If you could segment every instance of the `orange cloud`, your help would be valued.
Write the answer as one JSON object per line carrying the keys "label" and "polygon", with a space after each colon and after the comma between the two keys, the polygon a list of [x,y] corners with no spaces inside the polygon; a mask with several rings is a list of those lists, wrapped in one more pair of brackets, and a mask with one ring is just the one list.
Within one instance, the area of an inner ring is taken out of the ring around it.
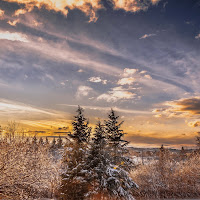
{"label": "orange cloud", "polygon": [[[189,118],[198,115],[200,115],[200,97],[192,97],[190,98],[180,99],[178,100],[166,102],[164,104],[165,108],[160,109],[156,109],[152,112],[162,114],[162,116],[165,116],[169,118],[175,117],[178,118]],[[196,126],[198,125],[197,123],[191,124],[190,122],[189,126]]]}
{"label": "orange cloud", "polygon": [[[97,11],[104,8],[102,4],[101,0],[4,0],[4,1],[17,3],[24,6],[24,8],[21,8],[16,11],[14,15],[19,16],[20,14],[24,14],[27,12],[31,12],[34,8],[35,7],[39,8],[44,7],[48,10],[53,10],[57,12],[60,12],[67,16],[67,15],[70,9],[71,10],[78,9],[85,13],[90,18],[89,22],[94,21],[94,23],[97,19]],[[113,8],[117,10],[118,9],[122,9],[128,12],[133,12],[144,11],[148,9],[151,5],[155,5],[161,0],[108,0],[113,4]]]}
{"label": "orange cloud", "polygon": [[15,12],[15,16],[17,16],[21,14],[25,14],[26,12],[30,12],[35,8],[33,7],[41,8],[43,5],[46,9],[51,10],[55,10],[53,11],[64,13],[62,14],[67,15],[69,10],[78,9],[85,13],[86,15],[90,17],[90,21],[95,21],[97,20],[96,11],[103,8],[103,7],[100,0],[5,0],[8,2],[13,2],[24,5],[25,7],[24,9],[20,9]]}
{"label": "orange cloud", "polygon": [[7,23],[12,26],[17,26],[15,25],[19,22],[18,18],[17,20],[11,21],[9,20]]}
{"label": "orange cloud", "polygon": [[3,19],[4,17],[4,11],[0,9],[0,19]]}
{"label": "orange cloud", "polygon": [[160,0],[142,0],[144,1],[138,0],[111,0],[112,4],[113,2],[114,9],[122,9],[128,12],[132,12],[145,11],[152,5],[156,5]]}
{"label": "orange cloud", "polygon": [[193,127],[199,127],[200,125],[200,121],[193,121],[195,122],[190,122],[189,121],[188,126]]}
{"label": "orange cloud", "polygon": [[177,101],[172,102],[172,104],[173,104],[177,107],[176,110],[182,112],[187,112],[191,114],[198,115],[200,114],[200,97],[193,97],[191,98],[181,99]]}

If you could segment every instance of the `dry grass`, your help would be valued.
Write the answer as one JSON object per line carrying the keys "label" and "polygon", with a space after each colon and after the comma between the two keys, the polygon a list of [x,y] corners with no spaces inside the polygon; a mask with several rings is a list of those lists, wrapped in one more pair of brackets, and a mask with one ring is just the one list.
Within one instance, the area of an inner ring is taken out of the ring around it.
{"label": "dry grass", "polygon": [[194,156],[178,162],[170,158],[162,160],[156,161],[153,163],[148,165],[140,166],[137,170],[132,173],[133,180],[139,185],[140,189],[137,191],[136,196],[147,199],[178,198],[200,198],[200,158],[199,154]]}

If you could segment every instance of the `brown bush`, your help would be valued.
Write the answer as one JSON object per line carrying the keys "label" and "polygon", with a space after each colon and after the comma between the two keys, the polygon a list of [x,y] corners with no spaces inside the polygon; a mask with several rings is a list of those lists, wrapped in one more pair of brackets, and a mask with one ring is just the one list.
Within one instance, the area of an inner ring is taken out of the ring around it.
{"label": "brown bush", "polygon": [[196,155],[183,161],[178,162],[172,159],[159,160],[147,165],[141,166],[135,171],[132,174],[133,180],[139,185],[140,189],[136,195],[142,197],[146,199],[154,198],[158,199],[167,198],[200,198],[200,156]]}
{"label": "brown bush", "polygon": [[30,142],[32,138],[27,137],[18,135],[13,132],[11,133],[8,138],[8,134],[0,138],[0,198],[5,199],[14,199],[18,200],[23,199],[32,199],[51,196],[54,192],[59,181],[59,177],[58,168],[57,164],[52,162],[51,156],[48,152],[47,147],[38,144],[34,145]]}

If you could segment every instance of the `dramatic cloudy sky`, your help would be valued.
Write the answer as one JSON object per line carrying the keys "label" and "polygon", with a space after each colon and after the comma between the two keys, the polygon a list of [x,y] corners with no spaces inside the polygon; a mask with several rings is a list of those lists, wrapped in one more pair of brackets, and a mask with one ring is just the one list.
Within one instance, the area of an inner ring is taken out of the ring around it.
{"label": "dramatic cloudy sky", "polygon": [[112,106],[120,116],[120,120],[125,120],[124,127],[127,133],[127,137],[134,146],[158,146],[162,144],[170,146],[192,146],[200,128],[200,23],[200,0],[194,0],[63,0],[0,0],[0,120],[3,125],[8,121],[13,120],[20,122],[22,126],[39,129],[45,128],[49,130],[64,126],[68,126],[78,105],[84,106],[86,116],[90,118],[91,125],[99,118],[103,120]]}

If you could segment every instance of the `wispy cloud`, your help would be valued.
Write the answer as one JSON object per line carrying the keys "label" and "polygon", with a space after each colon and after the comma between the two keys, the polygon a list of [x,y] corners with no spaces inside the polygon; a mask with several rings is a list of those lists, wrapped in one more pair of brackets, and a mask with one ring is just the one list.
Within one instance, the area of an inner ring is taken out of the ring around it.
{"label": "wispy cloud", "polygon": [[13,101],[5,99],[0,99],[0,120],[3,125],[6,125],[8,121],[6,120],[13,120],[19,122],[22,126],[23,127],[27,127],[33,129],[38,128],[49,129],[54,127],[55,128],[63,125],[66,126],[66,124],[69,118],[69,114],[64,112],[54,110],[50,109],[46,109],[15,101]]}
{"label": "wispy cloud", "polygon": [[0,9],[0,20],[4,18],[4,13],[6,12],[4,10]]}
{"label": "wispy cloud", "polygon": [[114,88],[113,88],[109,91],[108,92],[103,94],[98,97],[97,96],[97,100],[104,100],[108,102],[116,102],[120,100],[129,100],[134,98],[136,94],[133,93],[129,91],[126,91],[128,90],[121,87],[116,87]]}
{"label": "wispy cloud", "polygon": [[102,59],[95,58],[90,54],[74,49],[65,43],[56,43],[48,41],[39,42],[35,41],[32,40],[32,41],[28,43],[30,45],[23,45],[22,47],[22,51],[26,51],[26,49],[30,49],[34,52],[40,52],[41,57],[59,62],[63,61],[69,63],[73,63],[79,66],[97,71],[108,74],[112,74],[112,75],[121,73],[121,69],[119,67],[109,64],[105,63]]}
{"label": "wispy cloud", "polygon": [[[150,115],[152,114],[151,111],[136,110],[130,109],[126,109],[120,108],[116,106],[112,107],[112,109],[116,111],[121,113],[132,114],[141,114]],[[111,107],[107,107],[95,106],[89,106],[81,105],[81,107],[83,107],[85,109],[95,110],[102,111],[110,111],[111,109]],[[77,105],[63,104],[57,104],[60,106],[74,107],[77,108]]]}
{"label": "wispy cloud", "polygon": [[27,43],[28,41],[27,36],[23,34],[15,32],[14,33],[7,31],[0,31],[0,39],[4,40],[17,41],[23,42]]}
{"label": "wispy cloud", "polygon": [[87,80],[90,82],[99,83],[107,84],[107,80],[104,80],[99,77],[91,77]]}
{"label": "wispy cloud", "polygon": [[92,93],[93,89],[91,87],[85,86],[79,86],[77,90],[76,95],[77,98],[84,97],[88,96],[91,91]]}
{"label": "wispy cloud", "polygon": [[47,78],[51,80],[51,81],[55,81],[54,77],[51,75],[46,73],[45,76]]}
{"label": "wispy cloud", "polygon": [[7,23],[12,26],[16,26],[17,24],[18,22],[19,24],[19,19],[15,19],[17,20],[11,21],[9,20]]}
{"label": "wispy cloud", "polygon": [[156,34],[146,34],[141,37],[138,39],[145,39],[151,37],[156,36]]}
{"label": "wispy cloud", "polygon": [[200,32],[199,34],[195,36],[195,39],[200,39]]}
{"label": "wispy cloud", "polygon": [[7,100],[8,99],[0,99],[0,119],[2,120],[7,116],[11,116],[10,119],[15,119],[19,120],[24,119],[28,119],[51,118],[57,118],[61,117],[60,113],[56,111],[39,108],[29,105],[19,102]]}

